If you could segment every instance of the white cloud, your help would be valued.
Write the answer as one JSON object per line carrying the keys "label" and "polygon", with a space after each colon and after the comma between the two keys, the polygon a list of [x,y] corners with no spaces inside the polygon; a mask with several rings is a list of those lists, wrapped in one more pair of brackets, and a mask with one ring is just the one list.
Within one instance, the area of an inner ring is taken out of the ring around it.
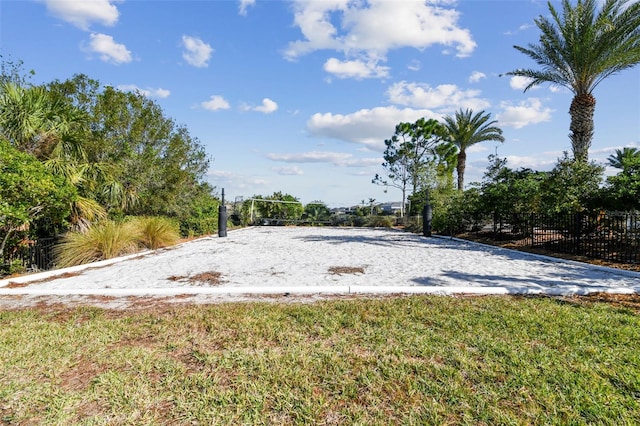
{"label": "white cloud", "polygon": [[507,162],[507,166],[512,169],[528,168],[539,171],[550,170],[557,164],[557,159],[562,156],[562,152],[558,151],[553,151],[551,152],[543,152],[536,156],[526,156],[508,155],[506,156]]}
{"label": "white cloud", "polygon": [[478,71],[474,71],[469,78],[469,82],[472,83],[476,83],[483,79],[487,77],[486,74]]}
{"label": "white cloud", "polygon": [[335,58],[329,58],[324,65],[324,70],[329,73],[334,75],[339,78],[354,78],[358,79],[371,78],[377,78],[388,77],[389,73],[389,67],[379,66],[375,61],[349,60],[341,61]]}
{"label": "white cloud", "polygon": [[469,31],[458,26],[459,13],[454,9],[444,7],[450,2],[442,2],[438,5],[428,4],[423,0],[407,0],[400,2],[384,0],[355,1],[345,0],[294,0],[294,24],[300,28],[304,39],[290,42],[284,54],[287,59],[294,59],[314,51],[327,49],[343,52],[347,59],[366,57],[368,61],[378,62],[385,59],[385,55],[389,50],[411,47],[422,50],[434,45],[441,45],[447,48],[455,48],[458,57],[470,56],[476,46]]}
{"label": "white cloud", "polygon": [[269,186],[270,182],[262,178],[254,176],[248,176],[226,171],[218,170],[209,170],[207,175],[212,182],[218,187],[229,189],[241,192],[254,191],[258,192],[263,188]]}
{"label": "white cloud", "polygon": [[198,38],[184,35],[182,37],[182,44],[185,49],[182,56],[190,65],[201,68],[208,66],[208,62],[214,49],[211,46]]}
{"label": "white cloud", "polygon": [[354,158],[353,154],[337,152],[315,151],[300,153],[292,153],[282,154],[270,153],[266,155],[270,160],[292,163],[327,163],[342,167],[363,167],[373,165],[373,164],[378,165],[382,162],[381,158],[366,158],[362,159]]}
{"label": "white cloud", "polygon": [[268,98],[263,98],[261,106],[252,106],[247,104],[241,105],[241,109],[245,111],[253,111],[262,112],[268,114],[275,112],[278,108],[278,104],[274,101]]}
{"label": "white cloud", "polygon": [[160,99],[162,98],[166,98],[170,95],[170,91],[165,89],[159,88],[156,89],[152,88],[142,89],[135,85],[120,85],[116,87],[121,91],[128,92],[138,92],[147,97],[152,98],[156,98]]}
{"label": "white cloud", "polygon": [[255,0],[240,0],[239,13],[241,15],[246,16],[247,12],[247,8],[254,5],[255,4]]}
{"label": "white cloud", "polygon": [[384,140],[389,138],[393,135],[396,125],[400,122],[413,122],[422,117],[438,119],[437,115],[430,110],[405,108],[401,109],[392,106],[390,107],[379,107],[371,109],[364,109],[348,114],[316,113],[307,121],[307,129],[311,135],[336,139],[361,144],[369,149],[381,152],[384,150]]}
{"label": "white cloud", "polygon": [[522,31],[528,30],[528,29],[534,27],[532,26],[534,25],[526,23],[528,24],[523,24],[519,26],[517,30],[514,31],[510,30],[504,33],[506,35],[513,35],[517,34]]}
{"label": "white cloud", "polygon": [[73,1],[69,0],[45,0],[46,6],[50,13],[59,18],[83,30],[88,30],[92,21],[103,25],[110,26],[114,25],[118,20],[119,16],[119,12],[115,5],[115,1],[107,0],[77,0]]}
{"label": "white cloud", "polygon": [[229,104],[222,96],[216,95],[211,96],[209,101],[205,101],[200,104],[205,109],[212,111],[222,110],[231,108]]}
{"label": "white cloud", "polygon": [[466,153],[469,154],[476,153],[480,153],[488,151],[487,147],[479,143],[477,143],[473,145],[466,149]]}
{"label": "white cloud", "polygon": [[421,65],[420,61],[416,60],[412,60],[407,66],[408,69],[412,71],[418,71],[421,69]]}
{"label": "white cloud", "polygon": [[533,124],[550,121],[553,109],[543,107],[542,102],[536,98],[530,98],[514,106],[508,102],[501,103],[502,112],[497,114],[496,118],[501,126],[513,127],[517,129]]}
{"label": "white cloud", "polygon": [[120,44],[115,42],[112,36],[96,33],[92,33],[90,36],[88,51],[100,54],[100,59],[105,62],[109,62],[118,65],[124,63],[128,63],[132,61],[131,53],[124,44]]}
{"label": "white cloud", "polygon": [[529,85],[532,80],[530,78],[522,76],[512,76],[509,83],[511,88],[515,90],[523,90]]}
{"label": "white cloud", "polygon": [[439,85],[434,88],[427,84],[421,83],[411,83],[403,81],[393,84],[387,91],[387,95],[390,101],[395,104],[419,108],[438,109],[445,111],[453,110],[461,108],[468,108],[474,110],[483,110],[491,105],[487,100],[480,98],[481,91],[477,90],[463,90],[452,84],[447,84]]}
{"label": "white cloud", "polygon": [[262,102],[262,105],[254,108],[255,111],[262,112],[266,114],[269,114],[276,111],[278,108],[278,104],[272,100],[268,98],[264,98]]}
{"label": "white cloud", "polygon": [[296,166],[292,166],[290,167],[275,167],[271,169],[275,171],[275,172],[281,175],[302,175],[304,174],[303,170]]}

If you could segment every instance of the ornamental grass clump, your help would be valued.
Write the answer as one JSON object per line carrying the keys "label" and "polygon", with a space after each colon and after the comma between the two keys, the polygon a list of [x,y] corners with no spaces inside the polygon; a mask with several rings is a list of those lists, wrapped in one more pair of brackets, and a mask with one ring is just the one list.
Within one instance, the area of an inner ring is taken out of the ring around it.
{"label": "ornamental grass clump", "polygon": [[132,220],[131,222],[138,230],[140,234],[140,243],[146,247],[153,250],[164,247],[176,244],[180,239],[179,227],[173,220],[163,217],[140,217]]}
{"label": "ornamental grass clump", "polygon": [[393,227],[394,221],[392,217],[388,216],[372,216],[368,218],[368,219],[365,226],[370,227],[384,227],[389,228]]}
{"label": "ornamental grass clump", "polygon": [[133,222],[117,222],[106,220],[93,225],[84,232],[71,231],[63,237],[63,242],[55,248],[56,263],[58,267],[65,267],[107,259],[137,252],[141,239],[141,233],[137,225]]}

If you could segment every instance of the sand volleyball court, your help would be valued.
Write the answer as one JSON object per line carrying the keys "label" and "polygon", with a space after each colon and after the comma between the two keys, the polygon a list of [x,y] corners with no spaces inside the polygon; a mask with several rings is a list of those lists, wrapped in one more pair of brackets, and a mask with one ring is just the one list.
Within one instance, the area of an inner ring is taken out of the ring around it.
{"label": "sand volleyball court", "polygon": [[435,293],[440,294],[530,294],[571,295],[597,292],[620,293],[640,293],[640,274],[636,273],[557,259],[441,237],[430,238],[391,229],[312,227],[255,227],[230,231],[227,238],[205,237],[169,248],[93,264],[8,279],[0,280],[0,307],[10,308],[43,304],[91,304],[110,307],[128,307],[139,298],[200,303],[294,297],[306,299],[340,295]]}

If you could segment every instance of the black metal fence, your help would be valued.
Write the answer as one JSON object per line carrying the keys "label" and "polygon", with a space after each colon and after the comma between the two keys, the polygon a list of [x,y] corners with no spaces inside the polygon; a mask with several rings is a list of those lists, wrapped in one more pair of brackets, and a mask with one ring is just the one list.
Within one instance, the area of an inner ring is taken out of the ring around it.
{"label": "black metal fence", "polygon": [[14,248],[0,259],[0,276],[18,272],[32,272],[52,269],[54,266],[54,261],[53,248],[58,240],[56,237],[51,238],[42,238],[35,241],[30,241]]}
{"label": "black metal fence", "polygon": [[595,212],[593,213],[561,214],[552,215],[544,214],[527,214],[495,215],[466,225],[466,232],[484,238],[509,243],[515,246],[540,248],[552,252],[578,255],[615,262],[628,263],[640,263],[640,214],[613,212]]}

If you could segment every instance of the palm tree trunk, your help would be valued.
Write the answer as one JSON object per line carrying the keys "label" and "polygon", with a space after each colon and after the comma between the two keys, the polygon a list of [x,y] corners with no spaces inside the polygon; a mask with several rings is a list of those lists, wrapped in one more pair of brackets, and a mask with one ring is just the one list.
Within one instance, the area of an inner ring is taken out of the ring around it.
{"label": "palm tree trunk", "polygon": [[458,154],[457,159],[457,163],[456,167],[457,173],[457,187],[459,192],[463,192],[464,188],[464,176],[466,165],[466,152],[462,149]]}
{"label": "palm tree trunk", "polygon": [[589,93],[576,95],[573,99],[569,111],[571,118],[570,128],[571,132],[570,137],[575,161],[588,162],[588,151],[592,141],[594,130],[594,116],[596,101],[594,97]]}

